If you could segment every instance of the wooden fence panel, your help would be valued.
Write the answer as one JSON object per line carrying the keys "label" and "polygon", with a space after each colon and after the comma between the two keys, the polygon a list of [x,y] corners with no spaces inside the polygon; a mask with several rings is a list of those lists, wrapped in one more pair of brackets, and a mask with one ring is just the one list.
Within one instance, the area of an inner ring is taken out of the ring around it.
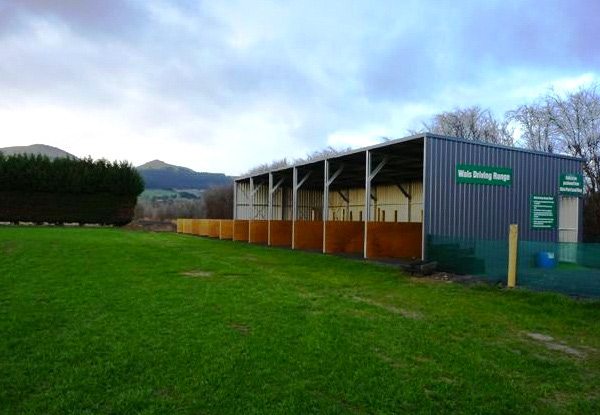
{"label": "wooden fence panel", "polygon": [[193,219],[192,222],[192,226],[191,233],[194,235],[200,235],[199,231],[200,229],[200,220],[196,219]]}
{"label": "wooden fence panel", "polygon": [[220,236],[220,220],[208,220],[209,231],[209,235],[208,236],[215,238],[219,238]]}
{"label": "wooden fence panel", "polygon": [[243,241],[248,242],[249,238],[249,220],[235,220],[233,230],[233,241]]}
{"label": "wooden fence panel", "polygon": [[367,234],[367,258],[420,258],[422,254],[422,223],[392,222],[369,222]]}
{"label": "wooden fence panel", "polygon": [[270,222],[270,246],[292,246],[292,221],[282,220],[274,220]]}
{"label": "wooden fence panel", "polygon": [[200,219],[199,235],[204,236],[206,236],[205,237],[210,235],[210,227],[209,220],[205,219],[202,219],[201,221]]}
{"label": "wooden fence panel", "polygon": [[362,254],[364,249],[364,222],[334,221],[326,221],[326,231],[325,236],[326,240],[325,245],[325,253],[347,253]]}
{"label": "wooden fence panel", "polygon": [[183,222],[183,233],[186,234],[191,234],[192,230],[192,220],[190,219],[184,219]]}
{"label": "wooden fence panel", "polygon": [[314,250],[318,250],[322,251],[323,245],[323,221],[296,221],[294,231],[294,249]]}
{"label": "wooden fence panel", "polygon": [[220,223],[221,228],[220,229],[220,236],[219,234],[220,239],[229,240],[233,239],[233,220],[221,220]]}
{"label": "wooden fence panel", "polygon": [[249,224],[249,243],[267,243],[268,239],[268,221],[264,220],[251,220]]}

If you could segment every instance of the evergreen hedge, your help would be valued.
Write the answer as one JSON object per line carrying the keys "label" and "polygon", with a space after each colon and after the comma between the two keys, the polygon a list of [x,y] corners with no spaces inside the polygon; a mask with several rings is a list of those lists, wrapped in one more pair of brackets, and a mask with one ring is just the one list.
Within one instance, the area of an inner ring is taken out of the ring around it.
{"label": "evergreen hedge", "polygon": [[137,197],[144,189],[143,180],[135,168],[126,162],[111,162],[104,160],[61,158],[52,160],[45,156],[37,155],[21,155],[5,156],[0,151],[0,221],[24,221],[62,223],[69,222],[109,224],[123,225],[131,220]]}

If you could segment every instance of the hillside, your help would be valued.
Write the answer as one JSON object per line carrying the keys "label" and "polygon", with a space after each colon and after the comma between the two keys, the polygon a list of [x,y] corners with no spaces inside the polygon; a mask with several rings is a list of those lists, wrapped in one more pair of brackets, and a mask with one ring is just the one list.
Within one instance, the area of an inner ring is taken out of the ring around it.
{"label": "hillside", "polygon": [[172,165],[159,160],[154,160],[137,167],[145,181],[146,189],[206,189],[212,186],[216,186],[228,184],[232,182],[232,178],[220,173],[197,172],[191,169],[179,166]]}
{"label": "hillside", "polygon": [[[146,189],[195,189],[202,190],[214,186],[226,185],[232,182],[232,178],[220,173],[197,172],[188,168],[169,164],[159,160],[154,160],[137,167],[137,169],[144,179]],[[0,151],[6,155],[25,154],[38,154],[45,155],[52,159],[64,157],[71,158],[78,158],[62,149],[42,144],[35,144],[28,146],[17,146],[0,148]]]}
{"label": "hillside", "polygon": [[16,146],[10,147],[0,148],[0,152],[1,152],[8,156],[18,154],[24,154],[47,155],[50,159],[61,158],[77,158],[77,157],[61,149],[54,147],[42,144],[33,144],[35,145],[23,146]]}

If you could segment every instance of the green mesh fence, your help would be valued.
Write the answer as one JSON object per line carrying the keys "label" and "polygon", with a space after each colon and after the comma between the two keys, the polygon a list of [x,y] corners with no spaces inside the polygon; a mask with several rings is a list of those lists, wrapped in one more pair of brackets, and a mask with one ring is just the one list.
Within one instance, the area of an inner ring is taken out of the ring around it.
{"label": "green mesh fence", "polygon": [[[535,290],[553,291],[578,296],[600,297],[600,243],[565,243],[522,241],[518,242],[517,286]],[[494,283],[506,284],[508,261],[508,240],[488,240],[470,239],[433,235],[427,237],[427,258],[438,262],[438,269],[455,273],[473,275]],[[548,262],[540,260],[540,253],[547,258],[554,258]]]}
{"label": "green mesh fence", "polygon": [[438,262],[438,269],[454,273],[474,275],[496,283],[506,283],[508,260],[508,242],[504,240],[488,240],[470,239],[433,235],[429,235],[427,239],[427,255],[429,259]]}
{"label": "green mesh fence", "polygon": [[[558,243],[519,241],[518,250],[518,260],[517,285],[531,289],[538,290],[556,291],[572,295],[600,297],[600,244],[592,243]],[[553,258],[549,264],[544,265],[542,260],[538,258],[540,253],[549,253]]]}

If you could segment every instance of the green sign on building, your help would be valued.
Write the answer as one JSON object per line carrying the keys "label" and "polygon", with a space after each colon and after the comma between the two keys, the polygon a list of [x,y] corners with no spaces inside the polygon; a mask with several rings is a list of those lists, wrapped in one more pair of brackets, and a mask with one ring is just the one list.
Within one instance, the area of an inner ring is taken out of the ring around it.
{"label": "green sign on building", "polygon": [[456,183],[475,184],[481,184],[496,185],[511,186],[513,181],[513,170],[510,168],[491,166],[472,165],[464,164],[456,164]]}
{"label": "green sign on building", "polygon": [[561,174],[559,182],[559,194],[567,196],[583,196],[584,192],[583,178],[581,174]]}
{"label": "green sign on building", "polygon": [[532,230],[541,229],[556,229],[556,200],[554,196],[544,195],[531,195],[530,215],[531,227]]}

